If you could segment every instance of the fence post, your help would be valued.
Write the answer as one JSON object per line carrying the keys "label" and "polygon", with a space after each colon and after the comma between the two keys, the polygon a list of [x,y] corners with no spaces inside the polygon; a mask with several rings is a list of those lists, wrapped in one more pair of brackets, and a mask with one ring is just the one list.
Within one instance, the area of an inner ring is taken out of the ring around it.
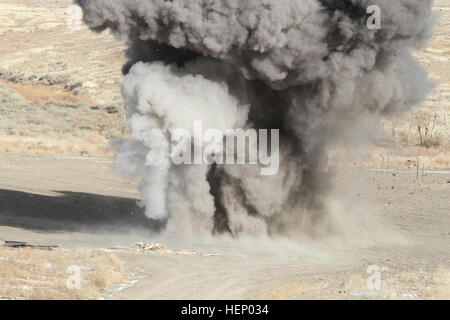
{"label": "fence post", "polygon": [[425,165],[423,161],[422,166],[422,180],[424,180],[425,172]]}
{"label": "fence post", "polygon": [[417,161],[416,165],[417,169],[416,180],[419,180],[419,169],[420,163],[418,158],[417,157]]}

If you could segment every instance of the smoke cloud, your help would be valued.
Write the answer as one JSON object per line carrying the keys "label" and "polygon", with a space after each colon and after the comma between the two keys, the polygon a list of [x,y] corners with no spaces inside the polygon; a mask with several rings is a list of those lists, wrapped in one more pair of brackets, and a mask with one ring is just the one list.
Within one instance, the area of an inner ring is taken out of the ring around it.
{"label": "smoke cloud", "polygon": [[[75,0],[83,9],[85,23],[97,33],[109,28],[120,40],[126,40],[129,45],[127,52],[128,62],[122,69],[126,75],[122,91],[126,101],[131,129],[131,138],[120,145],[117,162],[125,173],[142,176],[140,190],[148,218],[163,221],[167,231],[197,233],[205,230],[216,233],[229,232],[234,235],[286,233],[308,228],[326,215],[325,199],[330,189],[329,174],[326,170],[326,147],[338,142],[350,132],[358,137],[364,129],[355,124],[365,117],[376,118],[383,114],[403,112],[423,101],[432,86],[425,69],[413,55],[414,50],[423,48],[432,35],[434,20],[431,0],[170,0]],[[179,152],[171,147],[175,130],[182,128],[192,133],[194,121],[201,121],[204,128],[214,128],[226,135],[226,129],[252,128],[259,129],[280,129],[280,167],[277,175],[262,176],[258,165],[222,165],[217,163],[198,165],[174,165],[170,160],[171,153]],[[366,25],[369,15],[366,8],[376,4],[381,10],[381,30],[370,30]]]}

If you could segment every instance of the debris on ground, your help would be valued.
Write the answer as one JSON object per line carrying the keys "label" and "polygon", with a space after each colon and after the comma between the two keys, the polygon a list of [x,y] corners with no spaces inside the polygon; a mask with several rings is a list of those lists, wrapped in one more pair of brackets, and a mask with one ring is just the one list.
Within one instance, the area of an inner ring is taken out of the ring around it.
{"label": "debris on ground", "polygon": [[149,244],[141,242],[139,242],[135,245],[137,245],[139,251],[159,251],[164,249],[164,247],[162,244],[158,243],[151,243]]}
{"label": "debris on ground", "polygon": [[59,247],[60,246],[52,245],[33,245],[26,242],[16,241],[5,241],[2,245],[2,247],[9,248],[17,249],[18,248],[28,248],[35,249],[48,250],[52,250]]}
{"label": "debris on ground", "polygon": [[196,251],[191,251],[185,250],[177,251],[166,249],[165,249],[164,245],[163,245],[159,243],[152,243],[148,244],[143,242],[139,242],[136,244],[139,252],[158,252],[167,254],[186,255],[193,255],[207,257],[218,256],[221,254],[217,253],[207,253],[207,254],[195,252]]}

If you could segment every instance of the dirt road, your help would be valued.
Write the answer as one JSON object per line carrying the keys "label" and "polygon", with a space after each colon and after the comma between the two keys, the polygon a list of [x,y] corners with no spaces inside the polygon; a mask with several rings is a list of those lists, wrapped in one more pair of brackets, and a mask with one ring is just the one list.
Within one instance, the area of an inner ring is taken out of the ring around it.
{"label": "dirt road", "polygon": [[[139,271],[139,279],[129,288],[111,289],[104,297],[115,299],[169,299],[306,298],[422,298],[443,295],[442,285],[450,267],[450,176],[449,172],[430,173],[416,181],[416,173],[412,171],[390,173],[355,169],[342,170],[336,177],[335,205],[336,225],[335,232],[314,237],[300,235],[298,240],[270,239],[195,238],[178,235],[157,236],[152,230],[154,223],[144,217],[142,211],[137,205],[136,181],[115,175],[112,160],[51,157],[37,157],[0,154],[0,240],[22,240],[42,244],[56,244],[68,248],[109,248],[113,246],[127,247],[116,252],[132,271]],[[373,292],[366,289],[367,269],[371,265],[380,266],[383,286],[380,291]],[[143,253],[132,249],[138,241],[163,243],[169,252]]]}

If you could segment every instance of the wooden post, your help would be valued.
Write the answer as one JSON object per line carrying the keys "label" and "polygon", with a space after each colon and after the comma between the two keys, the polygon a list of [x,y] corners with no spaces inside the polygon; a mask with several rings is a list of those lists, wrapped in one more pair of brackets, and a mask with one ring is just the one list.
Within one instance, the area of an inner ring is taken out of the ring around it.
{"label": "wooden post", "polygon": [[424,180],[425,172],[425,166],[423,161],[422,166],[422,180]]}
{"label": "wooden post", "polygon": [[416,162],[417,172],[416,179],[419,180],[419,169],[420,163],[418,157],[417,160],[417,164]]}

